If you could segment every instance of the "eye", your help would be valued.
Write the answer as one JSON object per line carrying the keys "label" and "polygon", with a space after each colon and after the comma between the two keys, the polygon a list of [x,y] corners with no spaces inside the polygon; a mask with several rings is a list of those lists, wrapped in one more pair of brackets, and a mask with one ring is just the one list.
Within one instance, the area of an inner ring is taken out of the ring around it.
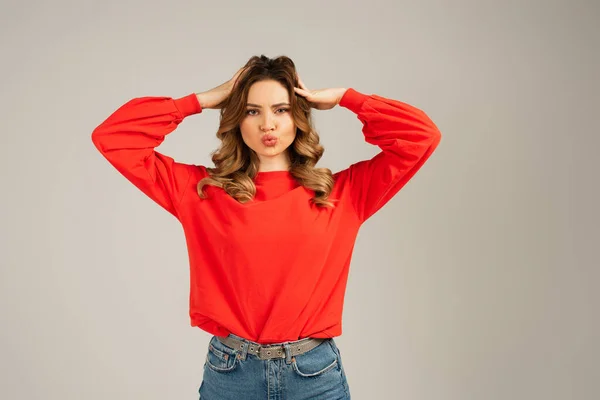
{"label": "eye", "polygon": [[[246,111],[246,115],[250,115],[252,116],[257,114],[250,114],[253,112],[258,112],[257,110],[251,109]],[[289,111],[289,109],[287,108],[279,108],[281,109],[277,109],[277,111],[283,111],[280,113],[284,113]]]}

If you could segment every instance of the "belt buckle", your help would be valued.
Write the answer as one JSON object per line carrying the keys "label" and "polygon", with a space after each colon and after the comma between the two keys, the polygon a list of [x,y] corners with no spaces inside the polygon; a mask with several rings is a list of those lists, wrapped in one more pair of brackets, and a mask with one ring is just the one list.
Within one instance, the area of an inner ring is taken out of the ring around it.
{"label": "belt buckle", "polygon": [[[266,354],[266,358],[263,359],[280,358],[284,358],[285,356],[285,350],[283,346],[284,345],[275,345],[277,346],[270,345],[264,346],[260,344],[257,350],[259,358],[260,358],[260,349],[265,349],[263,350]],[[279,356],[271,357],[270,356],[272,352],[279,352]],[[273,347],[273,349],[269,350],[265,350],[269,348],[269,347]]]}

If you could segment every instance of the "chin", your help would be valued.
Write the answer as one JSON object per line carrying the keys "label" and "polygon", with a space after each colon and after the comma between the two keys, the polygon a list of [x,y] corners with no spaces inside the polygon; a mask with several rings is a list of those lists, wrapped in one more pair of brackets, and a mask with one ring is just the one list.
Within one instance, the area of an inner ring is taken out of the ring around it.
{"label": "chin", "polygon": [[264,156],[273,157],[281,154],[285,151],[283,151],[277,148],[272,148],[274,149],[262,149],[259,151],[257,151],[257,154]]}

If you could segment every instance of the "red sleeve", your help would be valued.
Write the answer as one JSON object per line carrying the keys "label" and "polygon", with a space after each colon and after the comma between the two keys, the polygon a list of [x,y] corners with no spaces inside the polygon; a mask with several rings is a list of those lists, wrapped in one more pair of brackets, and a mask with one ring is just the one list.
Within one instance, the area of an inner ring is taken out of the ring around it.
{"label": "red sleeve", "polygon": [[148,196],[172,214],[178,218],[177,209],[191,174],[193,166],[176,162],[171,158],[155,151],[155,148],[161,144],[168,133],[172,132],[185,117],[202,111],[196,95],[192,94],[178,99],[167,97],[142,97],[133,99],[121,106],[92,132],[92,141],[101,154],[123,175],[132,183]]}
{"label": "red sleeve", "polygon": [[349,87],[338,104],[347,108],[356,114],[358,119],[363,123],[363,132],[366,142],[380,147],[382,151],[369,160],[360,161],[346,169],[352,202],[360,220],[364,222],[384,205],[412,178],[434,151],[441,139],[441,133],[429,117],[422,111],[408,104],[376,95],[365,95]]}

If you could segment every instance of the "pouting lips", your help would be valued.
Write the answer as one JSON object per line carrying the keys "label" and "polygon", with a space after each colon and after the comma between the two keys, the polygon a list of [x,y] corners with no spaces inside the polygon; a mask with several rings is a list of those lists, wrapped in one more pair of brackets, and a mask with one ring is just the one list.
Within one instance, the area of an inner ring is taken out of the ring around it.
{"label": "pouting lips", "polygon": [[261,138],[263,144],[270,146],[271,146],[277,143],[278,138],[272,135],[266,135]]}

